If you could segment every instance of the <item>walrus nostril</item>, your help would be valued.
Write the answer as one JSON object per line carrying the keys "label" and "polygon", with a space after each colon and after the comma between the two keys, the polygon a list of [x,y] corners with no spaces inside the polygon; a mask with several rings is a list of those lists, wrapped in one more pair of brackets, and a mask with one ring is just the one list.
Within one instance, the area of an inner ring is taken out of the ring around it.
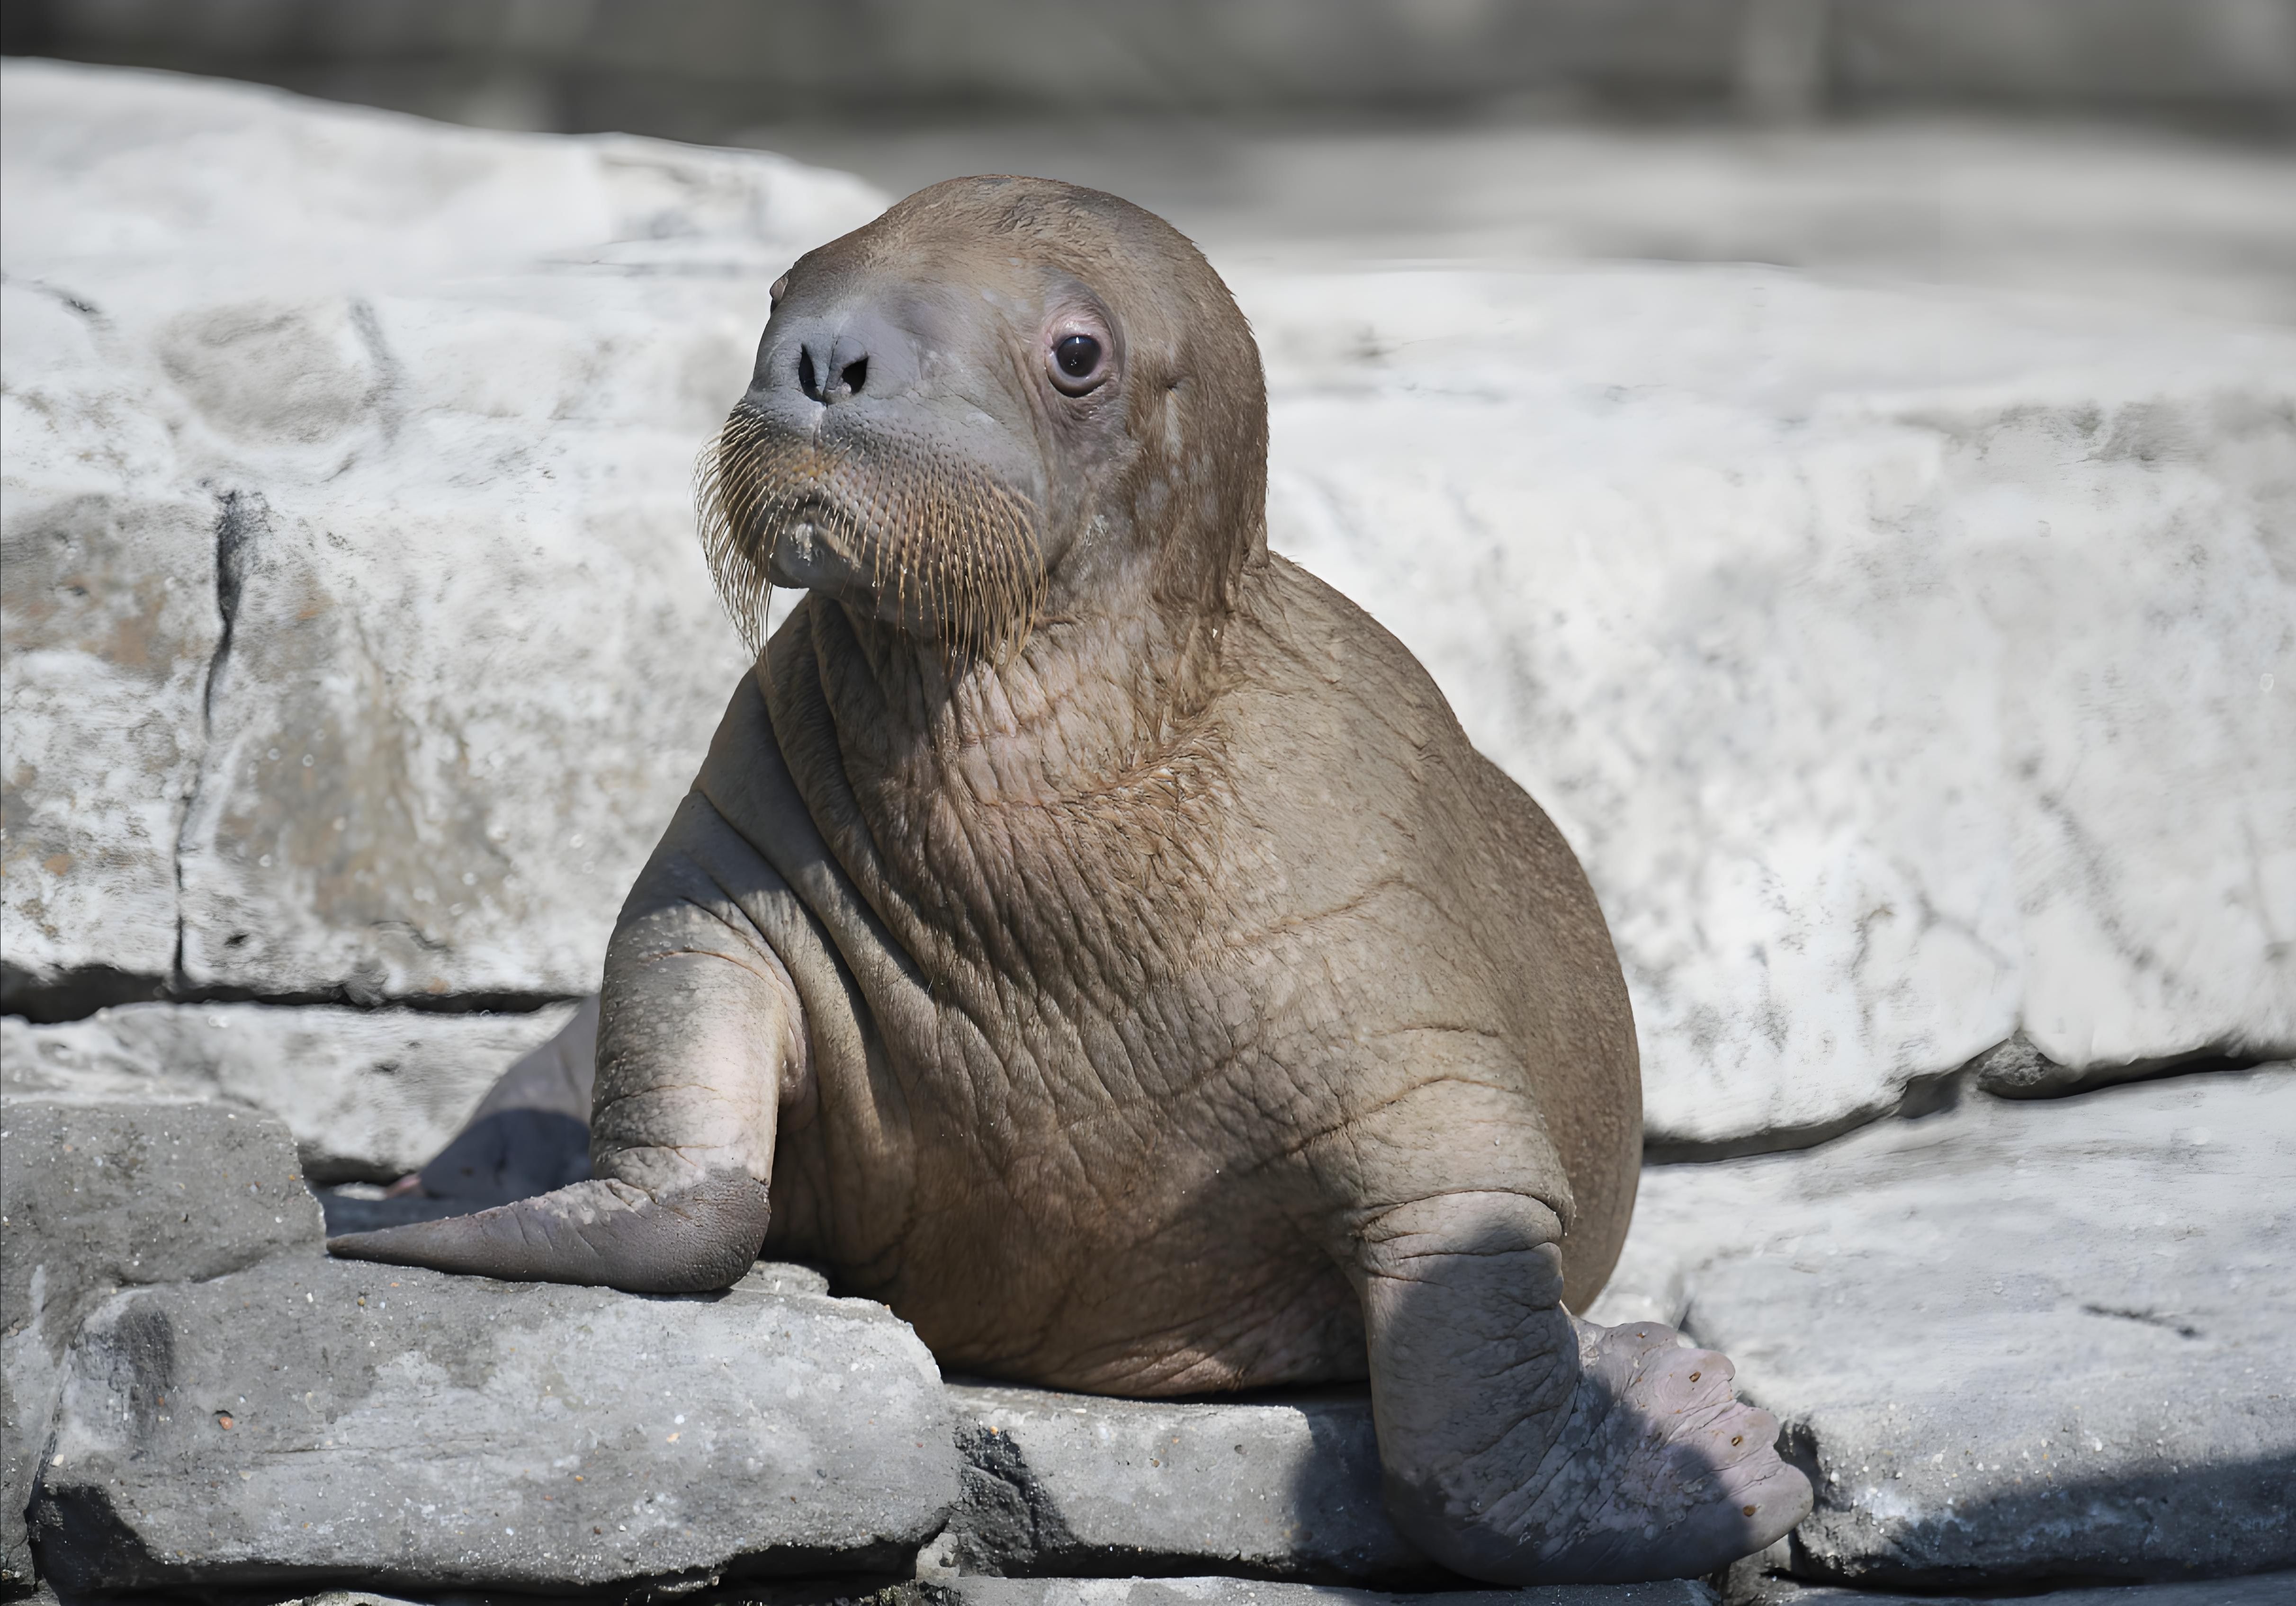
{"label": "walrus nostril", "polygon": [[823,405],[832,405],[862,392],[868,379],[870,361],[867,352],[851,356],[851,343],[840,340],[826,344],[823,360],[817,360],[810,341],[801,344],[798,362],[798,379],[800,389],[808,398]]}

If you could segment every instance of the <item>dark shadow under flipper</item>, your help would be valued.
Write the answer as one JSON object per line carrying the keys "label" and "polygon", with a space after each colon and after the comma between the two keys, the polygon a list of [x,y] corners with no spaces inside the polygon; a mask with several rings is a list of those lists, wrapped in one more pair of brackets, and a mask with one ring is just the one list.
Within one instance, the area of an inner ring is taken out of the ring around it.
{"label": "dark shadow under flipper", "polygon": [[454,1138],[431,1159],[379,1200],[316,1189],[331,1237],[376,1231],[472,1214],[577,1184],[591,1177],[589,1112],[594,1074],[598,1000],[586,1000],[554,1037],[517,1061],[498,1078]]}
{"label": "dark shadow under flipper", "polygon": [[326,1233],[331,1238],[466,1215],[488,1207],[486,1203],[463,1200],[436,1198],[415,1192],[379,1198],[353,1197],[330,1190],[314,1190],[322,1208]]}
{"label": "dark shadow under flipper", "polygon": [[421,1195],[435,1200],[460,1201],[462,1213],[512,1202],[586,1180],[590,1176],[590,1129],[586,1119],[558,1110],[516,1107],[496,1110],[477,1118],[419,1172]]}

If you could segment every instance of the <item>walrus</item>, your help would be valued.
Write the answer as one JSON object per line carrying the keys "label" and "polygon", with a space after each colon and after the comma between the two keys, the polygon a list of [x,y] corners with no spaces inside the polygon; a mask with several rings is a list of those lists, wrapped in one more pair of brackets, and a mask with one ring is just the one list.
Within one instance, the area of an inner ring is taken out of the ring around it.
{"label": "walrus", "polygon": [[[493,1276],[685,1292],[730,1285],[762,1253],[811,1262],[904,1317],[948,1369],[1062,1389],[1156,1397],[1367,1379],[1392,1518],[1438,1562],[1491,1582],[1633,1580],[1702,1574],[1775,1541],[1810,1509],[1808,1482],[1775,1454],[1776,1421],[1734,1397],[1730,1363],[1653,1323],[1603,1329],[1579,1318],[1620,1252],[1638,1183],[1641,1089],[1633,1020],[1616,955],[1586,876],[1548,816],[1470,742],[1422,665],[1361,610],[1266,545],[1266,388],[1254,338],[1222,280],[1179,232],[1117,197],[1049,181],[995,176],[941,183],[802,258],[775,285],[750,384],[702,461],[699,502],[712,572],[757,655],[611,938],[598,1021],[588,1179],[478,1213],[332,1239],[333,1253]],[[767,640],[764,602],[775,585],[806,594]]]}

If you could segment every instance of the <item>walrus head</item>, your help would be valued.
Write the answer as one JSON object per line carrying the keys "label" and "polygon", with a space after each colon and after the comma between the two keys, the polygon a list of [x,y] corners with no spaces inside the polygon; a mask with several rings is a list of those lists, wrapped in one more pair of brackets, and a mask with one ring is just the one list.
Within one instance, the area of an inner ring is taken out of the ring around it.
{"label": "walrus head", "polygon": [[866,226],[806,254],[777,283],[750,387],[699,464],[698,497],[704,545],[721,597],[754,651],[761,648],[771,586],[800,586],[960,659],[1001,662],[1023,647],[1036,625],[1144,602],[1168,613],[1221,607],[1264,536],[1266,398],[1256,344],[1226,289],[1192,243],[1157,217],[1106,193],[1041,179],[989,176],[951,180],[910,196]]}

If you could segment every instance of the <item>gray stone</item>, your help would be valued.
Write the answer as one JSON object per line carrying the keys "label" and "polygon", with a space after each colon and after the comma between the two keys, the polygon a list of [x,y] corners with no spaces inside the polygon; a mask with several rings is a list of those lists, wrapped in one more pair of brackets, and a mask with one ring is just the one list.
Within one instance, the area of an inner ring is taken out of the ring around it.
{"label": "gray stone", "polygon": [[908,1328],[870,1302],[829,1299],[809,1274],[763,1268],[723,1296],[655,1299],[595,1289],[508,1283],[343,1262],[301,1259],[272,1263],[206,1283],[119,1294],[91,1315],[70,1357],[62,1413],[31,1519],[45,1566],[66,1589],[179,1588],[341,1579],[392,1591],[476,1588],[576,1590],[636,1580],[798,1572],[898,1569],[939,1529],[957,1488],[947,1411],[932,1359]]}
{"label": "gray stone", "polygon": [[87,1312],[116,1288],[219,1275],[284,1250],[319,1250],[319,1210],[301,1182],[293,1144],[278,1121],[204,1103],[77,1101],[10,1095],[0,1102],[0,1587],[23,1587],[32,1576],[23,1517],[62,1389],[68,1347]]}
{"label": "gray stone", "polygon": [[316,1184],[396,1179],[430,1160],[472,1115],[505,1070],[544,1046],[578,1012],[572,1003],[518,1013],[436,1013],[403,1009],[363,1010],[324,1005],[144,1004],[104,1010],[81,1020],[38,1027],[14,1018],[0,1019],[0,1080],[10,1092],[75,1090],[112,1096],[220,1098],[263,1110],[287,1122],[302,1157],[305,1176]]}
{"label": "gray stone", "polygon": [[1715,1594],[1705,1583],[1691,1580],[1620,1586],[1553,1586],[1508,1589],[1486,1588],[1433,1594],[1395,1594],[1346,1587],[1209,1576],[1163,1577],[1021,1579],[960,1577],[945,1586],[961,1606],[1714,1606]]}
{"label": "gray stone", "polygon": [[2010,1098],[2050,1097],[2080,1090],[2081,1073],[2050,1060],[2021,1031],[1972,1060],[1968,1069],[1978,1089],[1996,1096]]}
{"label": "gray stone", "polygon": [[[735,1581],[712,1588],[705,1579],[657,1581],[603,1597],[619,1606],[672,1606],[673,1602],[696,1602],[701,1606],[956,1606],[956,1598],[944,1588],[911,1579],[889,1580],[878,1576],[849,1576],[790,1582]],[[598,1606],[597,1595],[480,1595],[456,1592],[423,1602],[362,1590],[332,1590],[278,1602],[275,1606]],[[258,1598],[266,1606],[274,1606],[265,1595]]]}
{"label": "gray stone", "polygon": [[1614,1282],[1590,1314],[1598,1321],[1666,1318],[1734,1358],[1742,1391],[1781,1416],[1790,1453],[1812,1472],[1818,1506],[1792,1538],[1790,1569],[1801,1577],[1928,1590],[2069,1578],[2144,1580],[2215,1577],[2296,1566],[2296,1358],[2286,1340],[2296,1310],[2285,1267],[2296,1233],[2296,1069],[2280,1066],[2144,1083],[2043,1103],[1972,1098],[1948,1113],[1874,1127],[1808,1154],[1648,1170],[1633,1233]]}
{"label": "gray stone", "polygon": [[514,1062],[485,1094],[455,1139],[421,1168],[422,1192],[483,1208],[547,1192],[589,1177],[589,1124],[592,1113],[600,1003],[594,996],[573,1012],[558,1032]]}
{"label": "gray stone", "polygon": [[1379,1458],[1367,1395],[1359,1390],[1295,1397],[1271,1403],[1147,1403],[977,1384],[950,1388],[964,1462],[964,1495],[935,1553],[964,1572],[1021,1575],[1232,1569],[1263,1577],[1397,1582],[1445,1574],[1392,1528],[1382,1504]]}

